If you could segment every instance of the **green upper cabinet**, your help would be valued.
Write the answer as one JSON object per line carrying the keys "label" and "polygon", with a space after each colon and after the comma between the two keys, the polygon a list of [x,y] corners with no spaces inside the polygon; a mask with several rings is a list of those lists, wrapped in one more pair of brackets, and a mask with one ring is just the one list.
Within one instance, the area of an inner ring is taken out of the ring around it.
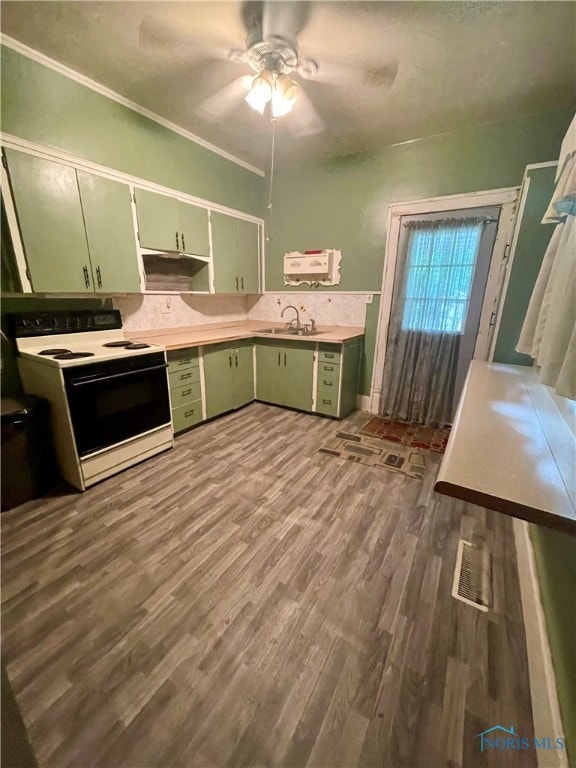
{"label": "green upper cabinet", "polygon": [[312,411],[314,357],[314,351],[312,346],[307,346],[297,343],[259,343],[256,347],[256,363],[257,399],[306,411]]}
{"label": "green upper cabinet", "polygon": [[204,368],[206,399],[206,417],[210,418],[248,403],[254,399],[254,385],[253,346],[251,342],[243,343],[237,343],[233,346],[229,344],[217,344],[204,348]]}
{"label": "green upper cabinet", "polygon": [[112,292],[139,292],[140,283],[129,187],[125,184],[14,150],[5,149],[13,195],[33,292],[73,293]]}
{"label": "green upper cabinet", "polygon": [[175,198],[146,190],[137,189],[135,193],[140,245],[144,248],[156,250],[175,251],[205,257],[210,257],[209,234],[209,219],[207,209],[184,202]]}
{"label": "green upper cabinet", "polygon": [[181,251],[188,254],[207,257],[210,257],[209,230],[209,217],[207,209],[196,206],[192,204],[179,201],[179,213],[181,240]]}
{"label": "green upper cabinet", "polygon": [[88,249],[76,172],[74,168],[6,148],[5,153],[8,165],[9,175],[31,282],[34,292],[70,292],[77,293],[94,291]]}
{"label": "green upper cabinet", "polygon": [[131,205],[130,189],[126,184],[78,170],[77,176],[92,271],[92,281],[96,291],[107,292],[140,292],[140,281]]}
{"label": "green upper cabinet", "polygon": [[237,245],[238,273],[240,280],[240,288],[241,292],[249,294],[255,294],[259,292],[259,228],[257,224],[243,220],[237,220]]}
{"label": "green upper cabinet", "polygon": [[216,293],[236,293],[253,294],[259,292],[259,228],[258,224],[216,212],[212,212],[211,221],[214,275],[214,285]]}

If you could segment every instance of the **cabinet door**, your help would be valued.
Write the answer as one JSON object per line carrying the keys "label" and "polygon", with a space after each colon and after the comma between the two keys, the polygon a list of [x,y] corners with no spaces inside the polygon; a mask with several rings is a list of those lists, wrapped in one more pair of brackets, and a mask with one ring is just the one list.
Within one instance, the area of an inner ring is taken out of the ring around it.
{"label": "cabinet door", "polygon": [[287,358],[284,369],[284,405],[311,412],[312,406],[312,394],[314,359],[314,353],[312,349],[304,348],[288,348],[283,351]]}
{"label": "cabinet door", "polygon": [[208,210],[191,204],[186,203],[179,201],[180,237],[180,250],[185,253],[194,255],[210,257],[209,236],[209,227]]}
{"label": "cabinet door", "polygon": [[13,150],[5,150],[22,239],[34,292],[94,292],[93,284],[77,180],[75,169]]}
{"label": "cabinet door", "polygon": [[234,348],[233,356],[234,370],[234,407],[239,407],[253,401],[254,399],[254,377],[253,354],[253,347],[251,344]]}
{"label": "cabinet door", "polygon": [[258,400],[282,405],[283,401],[284,357],[284,348],[278,345],[256,344],[256,396]]}
{"label": "cabinet door", "polygon": [[236,293],[239,289],[237,250],[237,223],[236,219],[228,215],[212,212],[211,217],[213,260],[215,292],[220,293]]}
{"label": "cabinet door", "polygon": [[128,185],[78,170],[77,175],[95,290],[108,293],[119,292],[140,292],[140,282],[129,186]]}
{"label": "cabinet door", "polygon": [[180,201],[170,197],[145,190],[136,189],[135,193],[140,245],[144,248],[172,251],[179,251],[181,246],[180,239]]}
{"label": "cabinet door", "polygon": [[256,223],[241,220],[237,220],[237,240],[238,274],[240,282],[240,291],[249,294],[254,294],[259,293],[259,227]]}
{"label": "cabinet door", "polygon": [[208,418],[221,414],[234,408],[233,389],[233,354],[230,347],[215,346],[204,350],[204,365],[206,400],[206,414]]}

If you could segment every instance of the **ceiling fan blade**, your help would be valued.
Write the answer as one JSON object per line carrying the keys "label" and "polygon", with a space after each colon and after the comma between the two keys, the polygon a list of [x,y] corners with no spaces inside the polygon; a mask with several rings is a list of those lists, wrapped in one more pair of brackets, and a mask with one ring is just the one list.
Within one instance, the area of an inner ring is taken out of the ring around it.
{"label": "ceiling fan blade", "polygon": [[197,107],[195,111],[197,115],[210,122],[214,122],[219,120],[231,113],[240,106],[248,91],[252,81],[252,77],[246,75],[236,79],[216,92],[206,99]]}
{"label": "ceiling fan blade", "polygon": [[298,68],[298,73],[303,79],[313,81],[338,85],[347,84],[369,88],[381,88],[387,90],[391,88],[397,76],[399,65],[398,59],[394,58],[387,62],[366,66],[362,68],[323,60],[318,63],[309,59],[302,59]]}
{"label": "ceiling fan blade", "polygon": [[290,114],[288,126],[292,134],[302,137],[316,135],[323,132],[325,126],[323,121],[314,106],[312,102],[303,89],[301,87],[299,97]]}
{"label": "ceiling fan blade", "polygon": [[180,53],[188,52],[192,55],[200,53],[215,59],[235,61],[240,61],[244,51],[231,41],[231,46],[213,44],[209,43],[199,35],[197,36],[188,31],[184,27],[147,13],[142,19],[139,26],[139,45],[150,50],[156,50],[164,53],[168,48],[173,52],[175,48]]}

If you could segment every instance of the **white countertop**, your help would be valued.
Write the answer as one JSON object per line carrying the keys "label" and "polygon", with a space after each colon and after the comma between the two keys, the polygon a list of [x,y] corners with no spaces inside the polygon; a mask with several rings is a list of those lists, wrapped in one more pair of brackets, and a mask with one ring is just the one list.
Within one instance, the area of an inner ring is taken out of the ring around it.
{"label": "white countertop", "polygon": [[536,523],[576,533],[575,491],[576,442],[573,434],[549,397],[543,395],[544,388],[539,382],[533,369],[521,366],[497,364],[474,360],[471,365],[435,486],[436,491]]}

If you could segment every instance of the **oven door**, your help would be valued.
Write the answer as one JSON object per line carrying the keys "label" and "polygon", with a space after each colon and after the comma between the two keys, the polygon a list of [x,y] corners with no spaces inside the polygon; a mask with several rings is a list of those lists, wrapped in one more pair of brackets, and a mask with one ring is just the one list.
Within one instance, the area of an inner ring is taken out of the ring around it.
{"label": "oven door", "polygon": [[125,441],[152,430],[171,423],[167,367],[163,353],[153,353],[117,360],[89,364],[64,370],[64,375],[68,401],[78,455],[82,457]]}

